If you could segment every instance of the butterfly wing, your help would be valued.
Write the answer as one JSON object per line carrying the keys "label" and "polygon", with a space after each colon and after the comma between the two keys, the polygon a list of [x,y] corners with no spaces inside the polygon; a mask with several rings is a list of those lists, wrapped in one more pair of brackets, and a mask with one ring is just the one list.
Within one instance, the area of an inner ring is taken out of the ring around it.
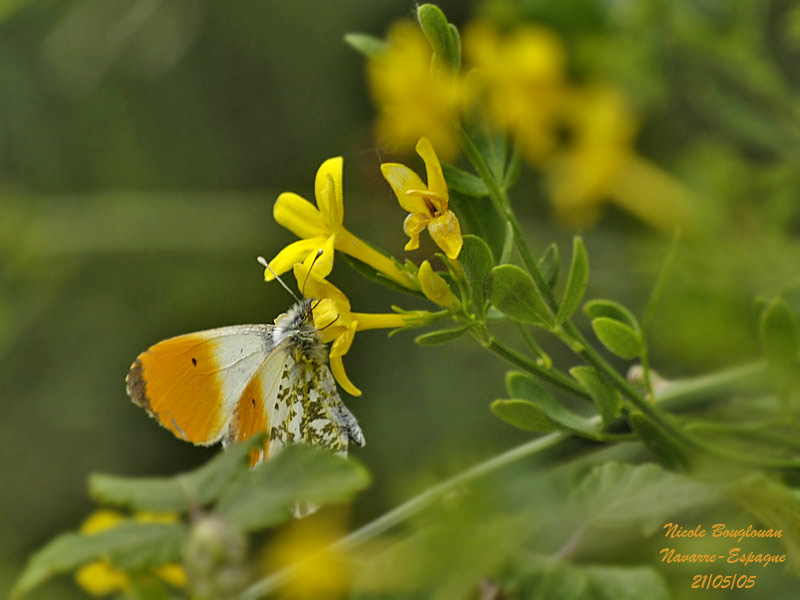
{"label": "butterfly wing", "polygon": [[[128,393],[134,402],[145,408],[152,417],[178,437],[196,444],[207,445],[219,441],[228,430],[235,412],[241,409],[243,395],[254,383],[254,377],[273,350],[272,325],[240,325],[209,330],[167,339],[153,346],[139,356],[133,364],[126,380]],[[247,417],[248,427],[256,427],[256,422]]]}
{"label": "butterfly wing", "polygon": [[327,448],[346,456],[349,441],[360,446],[364,444],[363,435],[355,419],[340,399],[334,379],[324,359],[324,348],[311,351],[286,339],[274,348],[260,369],[255,373],[240,399],[225,442],[241,441],[259,431],[269,432],[263,449],[251,457],[251,464],[273,456],[288,444],[300,442]]}

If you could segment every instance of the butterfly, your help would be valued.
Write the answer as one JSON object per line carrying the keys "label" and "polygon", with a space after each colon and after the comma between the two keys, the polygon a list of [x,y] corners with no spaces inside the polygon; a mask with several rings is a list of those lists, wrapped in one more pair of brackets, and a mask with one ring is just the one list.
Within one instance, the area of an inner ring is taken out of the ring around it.
{"label": "butterfly", "polygon": [[313,321],[314,299],[302,299],[297,301],[288,311],[275,319],[274,325],[260,324],[228,326],[179,336],[159,342],[138,356],[132,365],[126,379],[127,394],[176,437],[200,445],[210,445],[221,441],[224,448],[262,432],[267,433],[263,446],[251,453],[250,462],[252,466],[274,455],[288,444],[303,443],[325,447],[345,457],[350,442],[361,447],[365,443],[363,434],[354,416],[342,402],[328,364],[328,351]]}

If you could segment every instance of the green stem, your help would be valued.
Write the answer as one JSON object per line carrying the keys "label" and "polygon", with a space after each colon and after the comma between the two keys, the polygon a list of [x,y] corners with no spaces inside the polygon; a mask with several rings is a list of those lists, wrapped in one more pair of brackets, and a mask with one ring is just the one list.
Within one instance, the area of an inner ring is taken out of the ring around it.
{"label": "green stem", "polygon": [[[585,444],[568,447],[577,440],[571,435],[559,432],[546,435],[532,440],[478,464],[428,489],[341,539],[325,550],[343,552],[353,550],[365,542],[390,530],[433,504],[452,490],[471,482],[524,458],[533,456],[548,450],[553,451],[551,460],[554,464],[584,452],[586,448]],[[665,388],[663,395],[657,394],[657,402],[666,409],[686,408],[688,404],[702,405],[705,397],[750,381],[764,369],[760,362],[691,379],[674,381]],[[254,584],[243,593],[239,600],[255,600],[275,591],[287,582],[296,568],[296,563]]]}
{"label": "green stem", "polygon": [[511,363],[559,388],[563,389],[584,399],[591,400],[591,397],[578,382],[554,368],[542,365],[491,337],[486,341],[482,341],[485,347],[498,356]]}
{"label": "green stem", "polygon": [[516,327],[531,350],[538,355],[543,362],[544,366],[551,368],[552,366],[552,360],[548,354],[539,346],[524,324],[519,322],[515,322]]}

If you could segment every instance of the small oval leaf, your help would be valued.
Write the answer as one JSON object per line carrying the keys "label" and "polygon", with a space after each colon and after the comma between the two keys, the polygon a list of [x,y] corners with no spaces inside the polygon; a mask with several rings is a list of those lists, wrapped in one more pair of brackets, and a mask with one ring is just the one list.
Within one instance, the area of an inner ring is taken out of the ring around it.
{"label": "small oval leaf", "polygon": [[525,400],[495,400],[491,405],[491,410],[497,417],[513,426],[526,431],[545,432],[550,432],[558,430],[558,426],[549,420],[545,414],[532,403]]}
{"label": "small oval leaf", "polygon": [[558,248],[555,243],[551,243],[546,250],[538,262],[538,267],[547,285],[552,289],[555,285],[557,281],[560,267],[560,261]]}
{"label": "small oval leaf", "polygon": [[641,354],[643,347],[642,341],[640,335],[629,326],[616,320],[606,317],[600,317],[592,320],[591,324],[597,337],[604,346],[614,354],[622,358],[629,359],[633,359]]}
{"label": "small oval leaf", "polygon": [[431,332],[420,335],[415,338],[416,343],[423,346],[431,346],[443,344],[454,340],[462,335],[472,327],[472,324],[467,324],[462,326],[450,329],[445,329]]}
{"label": "small oval leaf", "polygon": [[582,239],[578,236],[574,237],[572,262],[566,286],[557,317],[557,323],[562,323],[569,319],[577,309],[582,299],[588,281],[589,269],[588,256]]}
{"label": "small oval leaf", "polygon": [[456,49],[456,45],[460,40],[454,39],[447,18],[439,7],[433,4],[423,4],[418,7],[417,15],[420,26],[425,36],[442,63],[454,69],[459,68],[460,49]]}
{"label": "small oval leaf", "polygon": [[472,299],[476,310],[483,316],[486,302],[486,280],[494,263],[491,251],[486,243],[478,237],[473,235],[464,235],[462,248],[458,260],[471,291]]}
{"label": "small oval leaf", "polygon": [[491,302],[499,310],[509,317],[520,322],[541,325],[553,325],[553,320],[531,277],[520,268],[514,265],[502,265],[493,268],[490,273],[491,291]]}
{"label": "small oval leaf", "polygon": [[585,314],[591,319],[595,319],[601,317],[606,317],[624,323],[638,333],[640,333],[641,329],[638,321],[631,311],[621,304],[611,300],[599,299],[589,301],[585,304],[583,309]]}

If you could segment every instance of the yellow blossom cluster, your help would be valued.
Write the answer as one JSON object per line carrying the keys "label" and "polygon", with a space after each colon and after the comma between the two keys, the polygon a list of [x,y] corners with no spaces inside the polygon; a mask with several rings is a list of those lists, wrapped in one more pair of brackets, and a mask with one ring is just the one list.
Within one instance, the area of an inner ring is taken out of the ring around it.
{"label": "yellow blossom cluster", "polygon": [[[637,154],[634,145],[639,123],[634,110],[621,92],[609,84],[576,84],[567,75],[567,53],[558,35],[543,27],[527,24],[505,31],[484,20],[466,25],[463,34],[464,74],[432,67],[431,50],[418,27],[406,20],[391,27],[384,50],[369,59],[367,73],[377,111],[377,141],[390,149],[409,149],[418,137],[429,137],[445,160],[453,158],[457,144],[457,123],[482,115],[493,130],[508,134],[527,163],[545,174],[549,196],[558,217],[571,226],[583,229],[594,224],[604,203],[612,202],[654,227],[667,230],[689,223],[693,199],[678,181]],[[414,220],[406,228],[413,232]]]}

